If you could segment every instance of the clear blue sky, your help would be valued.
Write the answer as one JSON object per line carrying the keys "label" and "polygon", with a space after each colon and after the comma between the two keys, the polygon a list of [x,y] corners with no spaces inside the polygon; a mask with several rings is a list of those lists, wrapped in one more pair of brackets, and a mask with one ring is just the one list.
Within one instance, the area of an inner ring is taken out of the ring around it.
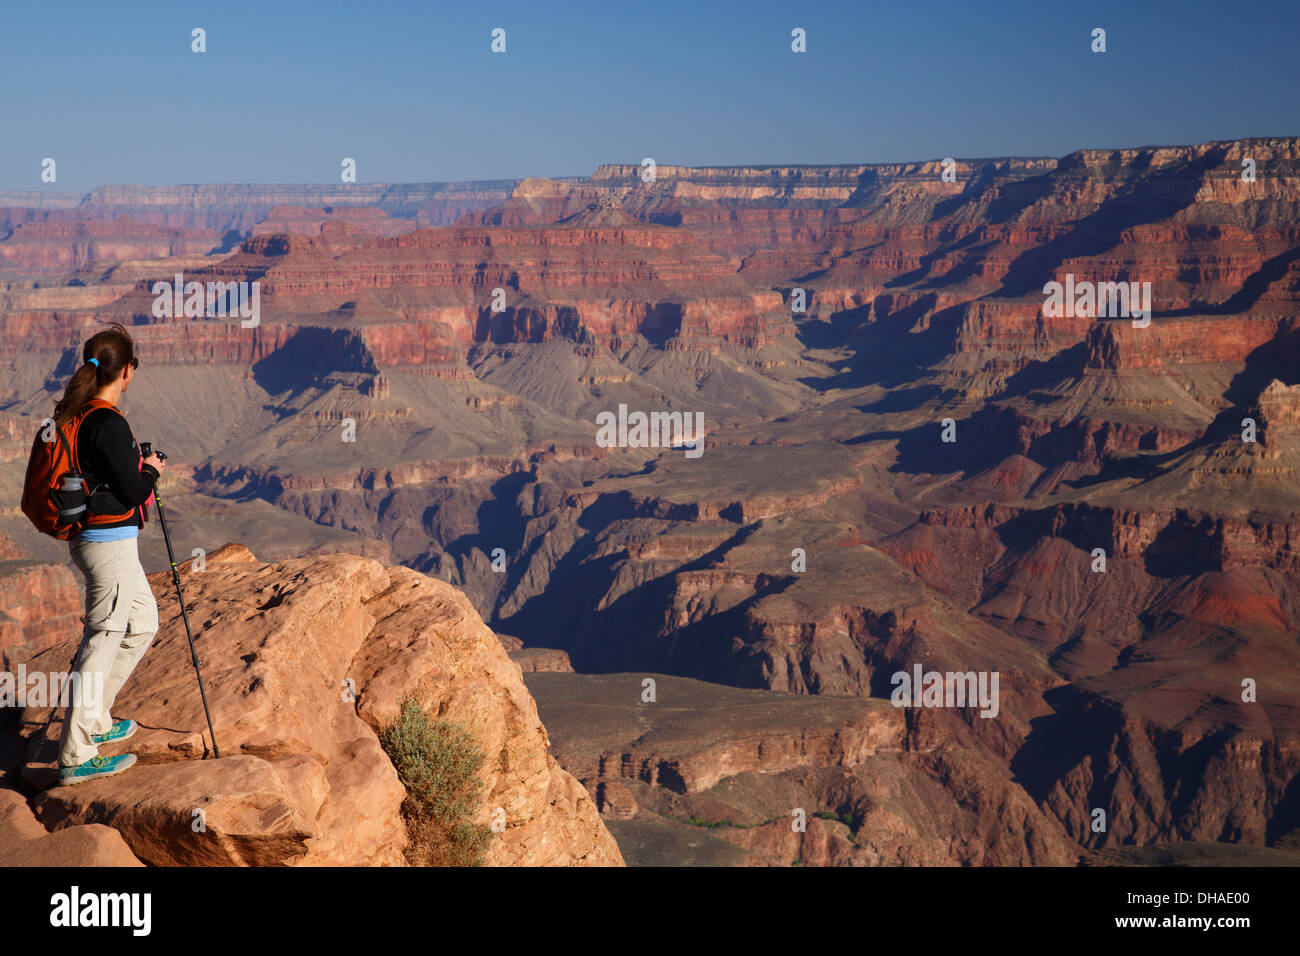
{"label": "clear blue sky", "polygon": [[[314,0],[310,3],[98,0],[56,4],[8,3],[0,28],[0,188],[81,191],[106,183],[337,182],[341,158],[356,157],[360,182],[453,180],[587,174],[601,162],[657,162],[693,165],[880,162],[955,157],[1063,154],[1077,148],[1189,143],[1247,135],[1300,135],[1300,3],[1294,2],[990,2],[709,2],[705,0],[603,0],[593,3],[437,3],[430,0]],[[58,183],[40,183],[40,161],[56,158]],[[490,30],[507,29],[507,53],[490,53]],[[807,29],[808,53],[789,51],[793,27]],[[1106,28],[1108,52],[1090,53],[1090,31]],[[191,53],[190,30],[207,29],[207,53]]]}

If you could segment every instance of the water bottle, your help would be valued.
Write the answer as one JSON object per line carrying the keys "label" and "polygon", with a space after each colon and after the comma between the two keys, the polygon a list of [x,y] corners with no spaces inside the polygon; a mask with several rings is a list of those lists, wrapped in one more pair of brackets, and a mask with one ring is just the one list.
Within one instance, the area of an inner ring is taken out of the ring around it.
{"label": "water bottle", "polygon": [[81,472],[70,471],[62,474],[60,486],[55,490],[55,497],[58,508],[58,525],[63,526],[73,525],[80,521],[87,512],[87,496],[85,479]]}

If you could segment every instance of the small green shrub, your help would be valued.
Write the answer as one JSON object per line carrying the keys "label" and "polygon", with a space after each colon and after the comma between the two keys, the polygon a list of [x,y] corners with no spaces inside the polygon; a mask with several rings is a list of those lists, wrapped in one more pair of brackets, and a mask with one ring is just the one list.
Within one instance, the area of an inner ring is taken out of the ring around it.
{"label": "small green shrub", "polygon": [[854,817],[848,813],[838,813],[831,811],[816,811],[813,815],[818,818],[840,822],[850,829],[850,839],[853,840],[856,834]]}
{"label": "small green shrub", "polygon": [[727,827],[740,828],[744,828],[742,824],[737,824],[732,821],[726,819],[713,821],[707,820],[694,815],[682,821],[690,826],[713,829]]}
{"label": "small green shrub", "polygon": [[668,815],[668,819],[673,819],[689,826],[712,829],[723,828],[746,829],[762,827],[784,818],[780,816],[770,817],[760,822],[747,824],[734,821],[726,818],[718,820],[707,820],[696,815],[688,817],[680,817]]}
{"label": "small green shrub", "polygon": [[401,811],[411,839],[406,858],[414,866],[482,866],[484,853],[493,836],[490,827],[473,822],[482,802],[482,785],[477,775],[486,757],[471,734],[455,722],[429,719],[414,698],[405,699],[397,720],[380,734],[380,742],[392,762],[407,793]]}

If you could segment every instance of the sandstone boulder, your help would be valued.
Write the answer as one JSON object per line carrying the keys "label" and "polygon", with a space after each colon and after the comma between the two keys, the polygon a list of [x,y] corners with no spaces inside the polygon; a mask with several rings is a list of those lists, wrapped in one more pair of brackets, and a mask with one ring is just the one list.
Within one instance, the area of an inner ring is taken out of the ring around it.
{"label": "sandstone boulder", "polygon": [[0,789],[0,867],[47,866],[103,867],[112,866],[142,866],[117,830],[98,824],[68,827],[50,833],[38,822],[21,794],[12,790]]}

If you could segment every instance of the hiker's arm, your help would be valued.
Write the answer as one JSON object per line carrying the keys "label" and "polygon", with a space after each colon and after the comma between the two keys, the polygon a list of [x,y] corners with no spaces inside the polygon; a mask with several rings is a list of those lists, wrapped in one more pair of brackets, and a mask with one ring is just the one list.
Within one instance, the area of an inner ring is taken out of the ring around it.
{"label": "hiker's arm", "polygon": [[138,451],[128,423],[121,415],[111,414],[106,416],[97,436],[97,444],[107,464],[108,474],[104,476],[116,498],[127,507],[136,507],[144,503],[153,492],[158,473],[150,464],[141,465]]}

